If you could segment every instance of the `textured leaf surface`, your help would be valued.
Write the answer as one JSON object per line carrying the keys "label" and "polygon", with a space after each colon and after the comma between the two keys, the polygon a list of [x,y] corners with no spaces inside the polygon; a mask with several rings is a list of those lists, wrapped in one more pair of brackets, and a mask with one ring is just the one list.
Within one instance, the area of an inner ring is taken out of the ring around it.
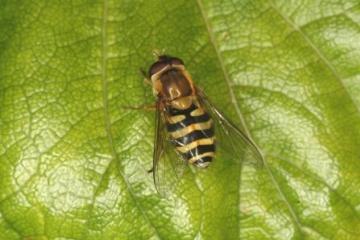
{"label": "textured leaf surface", "polygon": [[[256,239],[358,239],[360,232],[360,8],[358,0],[310,1],[214,1],[125,1],[105,0],[50,1],[42,0],[14,1],[0,0],[0,239]],[[206,171],[188,170],[176,192],[168,199],[159,199],[147,170],[151,167],[154,120],[152,112],[126,110],[121,106],[134,106],[153,102],[151,89],[143,84],[139,69],[152,63],[151,51],[161,49],[184,60],[195,81],[232,120],[239,124],[243,117],[251,134],[267,157],[263,170],[256,170],[250,166],[239,167],[224,163],[220,159]]]}

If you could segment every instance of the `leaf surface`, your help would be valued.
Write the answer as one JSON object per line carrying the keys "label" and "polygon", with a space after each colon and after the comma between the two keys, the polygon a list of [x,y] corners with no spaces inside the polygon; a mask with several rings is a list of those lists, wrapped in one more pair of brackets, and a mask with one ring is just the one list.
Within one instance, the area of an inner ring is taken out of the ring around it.
{"label": "leaf surface", "polygon": [[[114,1],[106,0],[50,1],[14,1],[0,0],[0,196],[0,239],[312,239],[357,239],[360,234],[360,40],[360,6],[358,0],[348,1],[211,1]],[[248,165],[233,164],[220,158],[206,172],[188,168],[178,188],[167,198],[160,198],[155,191],[151,175],[146,172],[151,168],[154,131],[154,114],[146,111],[131,111],[123,107],[154,103],[151,88],[143,84],[138,68],[147,68],[154,60],[151,53],[156,48],[183,59],[194,80],[229,118],[240,126],[244,121],[245,127],[265,155],[265,165],[259,171]]]}

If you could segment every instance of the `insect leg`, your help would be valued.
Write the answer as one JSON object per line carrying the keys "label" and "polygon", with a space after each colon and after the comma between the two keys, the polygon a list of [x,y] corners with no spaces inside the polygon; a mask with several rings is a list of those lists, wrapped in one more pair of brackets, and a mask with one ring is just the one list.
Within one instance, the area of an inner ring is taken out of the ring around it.
{"label": "insect leg", "polygon": [[152,86],[152,83],[150,79],[149,79],[147,74],[145,70],[141,68],[139,70],[141,75],[144,77],[144,83]]}

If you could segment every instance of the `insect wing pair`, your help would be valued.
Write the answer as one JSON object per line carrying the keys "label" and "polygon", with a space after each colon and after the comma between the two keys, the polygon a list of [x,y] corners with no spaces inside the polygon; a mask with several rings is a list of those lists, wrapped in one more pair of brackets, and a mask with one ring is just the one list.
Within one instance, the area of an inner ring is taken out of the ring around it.
{"label": "insect wing pair", "polygon": [[[228,156],[231,156],[232,160],[239,162],[244,161],[256,167],[262,167],[263,163],[263,156],[257,147],[249,137],[226,118],[210,101],[201,90],[197,89],[196,104],[210,115],[211,118],[214,123],[215,135],[217,152],[226,152]],[[160,195],[165,196],[173,189],[180,180],[184,170],[187,165],[187,161],[174,147],[173,140],[166,129],[165,119],[167,114],[166,109],[162,109],[159,101],[158,100],[156,111],[156,127],[153,158],[153,166],[152,170],[155,186]],[[223,161],[220,157],[217,161]]]}

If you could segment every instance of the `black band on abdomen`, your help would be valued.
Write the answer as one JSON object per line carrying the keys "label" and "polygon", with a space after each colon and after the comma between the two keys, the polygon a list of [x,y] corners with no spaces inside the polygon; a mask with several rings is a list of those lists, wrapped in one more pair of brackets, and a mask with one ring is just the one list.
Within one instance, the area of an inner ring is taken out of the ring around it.
{"label": "black band on abdomen", "polygon": [[202,130],[195,130],[182,137],[172,140],[174,142],[175,146],[183,146],[189,144],[194,141],[201,139],[208,138],[210,138],[214,136],[214,129],[213,127],[208,129]]}
{"label": "black band on abdomen", "polygon": [[194,148],[187,152],[182,154],[183,157],[188,160],[196,156],[206,153],[211,152],[215,152],[215,145],[213,144],[209,145],[200,145]]}

